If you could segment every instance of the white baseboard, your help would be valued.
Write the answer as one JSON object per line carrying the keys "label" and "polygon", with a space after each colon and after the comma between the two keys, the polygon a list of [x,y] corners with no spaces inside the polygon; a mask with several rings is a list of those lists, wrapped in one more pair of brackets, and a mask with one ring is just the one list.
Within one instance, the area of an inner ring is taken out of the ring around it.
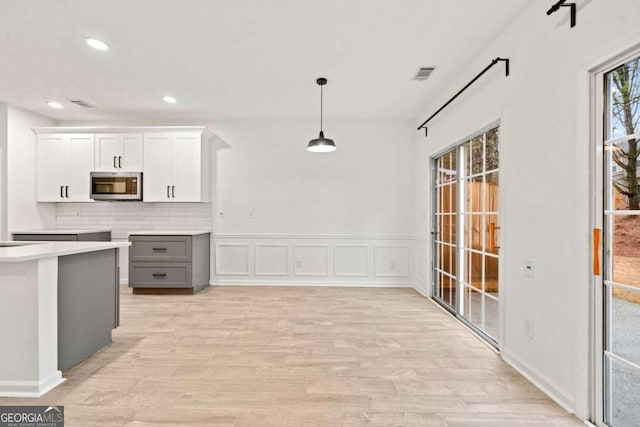
{"label": "white baseboard", "polygon": [[213,280],[209,282],[209,286],[272,286],[295,287],[360,287],[383,288],[414,288],[413,284],[408,282],[404,283],[380,283],[352,282],[344,281],[338,282],[316,281],[310,281],[306,280],[291,282],[262,280],[258,281],[250,280],[229,280],[221,281],[219,282]]}
{"label": "white baseboard", "polygon": [[0,397],[16,397],[39,398],[51,390],[65,381],[60,371],[55,371],[50,377],[40,381],[0,381]]}
{"label": "white baseboard", "polygon": [[421,288],[420,284],[416,284],[414,283],[412,287],[420,294],[426,298],[432,298],[428,295],[427,291]]}
{"label": "white baseboard", "polygon": [[575,414],[575,400],[565,391],[556,385],[545,376],[537,371],[527,363],[523,361],[517,356],[507,349],[503,349],[502,359],[546,394],[559,405],[564,409],[571,414]]}

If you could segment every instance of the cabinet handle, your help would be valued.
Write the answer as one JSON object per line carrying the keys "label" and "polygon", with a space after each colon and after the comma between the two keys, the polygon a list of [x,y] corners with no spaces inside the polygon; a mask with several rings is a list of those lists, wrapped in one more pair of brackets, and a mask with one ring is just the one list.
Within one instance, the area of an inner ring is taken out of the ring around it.
{"label": "cabinet handle", "polygon": [[151,275],[155,278],[158,278],[165,277],[168,275],[165,273],[154,273]]}
{"label": "cabinet handle", "polygon": [[113,167],[116,168],[117,168],[116,160],[116,156],[113,156]]}
{"label": "cabinet handle", "polygon": [[166,252],[167,250],[167,248],[163,247],[155,247],[151,249],[154,251],[159,251]]}
{"label": "cabinet handle", "polygon": [[68,198],[69,198],[69,186],[65,186],[65,197]]}
{"label": "cabinet handle", "polygon": [[121,168],[122,168],[121,163],[122,156],[118,156],[118,167]]}
{"label": "cabinet handle", "polygon": [[60,197],[63,198],[64,198],[64,186],[60,186]]}
{"label": "cabinet handle", "polygon": [[175,186],[172,186],[172,197],[175,198]]}
{"label": "cabinet handle", "polygon": [[167,198],[170,198],[170,186],[167,186]]}

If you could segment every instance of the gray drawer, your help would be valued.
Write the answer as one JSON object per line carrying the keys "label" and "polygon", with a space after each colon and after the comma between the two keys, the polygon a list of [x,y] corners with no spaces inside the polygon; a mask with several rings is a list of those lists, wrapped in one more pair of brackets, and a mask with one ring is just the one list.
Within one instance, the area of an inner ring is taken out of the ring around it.
{"label": "gray drawer", "polygon": [[152,261],[179,261],[190,262],[192,254],[192,241],[190,236],[130,236],[129,240],[133,243],[129,249],[129,262]]}
{"label": "gray drawer", "polygon": [[130,263],[129,280],[129,287],[152,288],[192,288],[191,263],[179,263],[165,264],[142,262]]}

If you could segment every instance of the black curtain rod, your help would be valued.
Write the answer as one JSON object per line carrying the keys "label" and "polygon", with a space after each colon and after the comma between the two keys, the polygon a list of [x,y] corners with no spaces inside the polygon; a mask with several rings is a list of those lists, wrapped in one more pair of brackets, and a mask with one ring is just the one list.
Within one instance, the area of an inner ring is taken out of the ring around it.
{"label": "black curtain rod", "polygon": [[453,101],[470,86],[483,75],[491,68],[495,65],[500,62],[505,62],[505,72],[506,76],[509,76],[509,59],[497,57],[498,58],[493,59],[490,64],[486,67],[475,77],[468,83],[448,101],[442,106],[419,126],[417,130],[425,129],[425,137],[427,134],[427,129],[425,125],[445,108]]}

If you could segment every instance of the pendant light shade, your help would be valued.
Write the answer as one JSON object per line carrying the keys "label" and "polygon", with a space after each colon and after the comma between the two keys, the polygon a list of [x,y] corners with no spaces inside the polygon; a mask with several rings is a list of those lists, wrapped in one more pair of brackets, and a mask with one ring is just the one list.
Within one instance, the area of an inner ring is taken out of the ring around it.
{"label": "pendant light shade", "polygon": [[320,130],[318,138],[310,140],[307,146],[307,150],[311,152],[322,153],[332,152],[336,150],[335,144],[333,140],[324,136],[323,127],[323,86],[327,84],[327,78],[318,78],[316,82],[320,86],[321,92],[321,99]]}

